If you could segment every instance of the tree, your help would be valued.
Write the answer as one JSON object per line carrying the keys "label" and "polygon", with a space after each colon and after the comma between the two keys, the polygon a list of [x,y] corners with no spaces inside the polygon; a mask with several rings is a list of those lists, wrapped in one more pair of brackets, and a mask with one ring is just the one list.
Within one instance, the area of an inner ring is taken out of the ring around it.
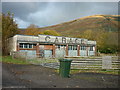
{"label": "tree", "polygon": [[105,53],[117,53],[118,51],[118,32],[107,32],[107,37],[103,40],[105,40],[104,47],[103,45],[102,52]]}
{"label": "tree", "polygon": [[96,30],[92,31],[94,30],[86,30],[81,34],[83,35],[79,35],[79,38],[85,38],[89,40],[93,40],[97,41],[97,49],[102,53],[117,53],[119,48],[118,47],[118,33],[120,32],[111,32],[105,31],[103,28],[102,30],[100,29]]}
{"label": "tree", "polygon": [[85,30],[82,35],[83,38],[86,38],[92,40],[94,39],[93,32],[92,30]]}
{"label": "tree", "polygon": [[26,35],[35,35],[42,34],[39,30],[37,26],[33,24],[30,24],[32,25],[28,26],[24,33]]}
{"label": "tree", "polygon": [[46,35],[47,35],[60,36],[60,34],[54,30],[46,30],[42,33]]}
{"label": "tree", "polygon": [[2,14],[0,12],[0,52],[1,50],[0,54],[1,56],[2,52]]}
{"label": "tree", "polygon": [[2,15],[2,54],[4,55],[8,55],[8,51],[7,47],[8,45],[7,44],[8,38],[13,37],[11,36],[15,36],[14,35],[19,33],[17,24],[15,22],[13,18],[14,15],[10,13],[5,14],[7,15],[3,14]]}

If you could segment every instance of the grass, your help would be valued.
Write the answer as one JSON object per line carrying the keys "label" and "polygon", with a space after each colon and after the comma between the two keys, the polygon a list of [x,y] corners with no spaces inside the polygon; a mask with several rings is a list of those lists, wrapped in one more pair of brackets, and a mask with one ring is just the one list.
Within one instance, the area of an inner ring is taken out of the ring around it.
{"label": "grass", "polygon": [[[75,58],[78,59],[76,58],[81,59],[91,59],[102,58],[101,56],[89,56],[83,57],[85,56],[81,56],[79,57],[74,57],[74,60]],[[67,58],[71,58],[72,60],[73,57],[65,57]]]}
{"label": "grass", "polygon": [[2,56],[0,56],[0,62],[2,62]]}
{"label": "grass", "polygon": [[97,73],[108,74],[112,74],[116,75],[120,74],[119,70],[104,70],[100,69],[96,70],[92,69],[94,70],[90,69],[91,70],[87,69],[89,70],[83,70],[75,69],[71,69],[70,73],[72,74],[79,73],[84,73],[88,72]]}
{"label": "grass", "polygon": [[48,63],[54,63],[59,61],[56,59],[35,59],[33,60],[28,60],[26,61],[33,64],[37,64]]}
{"label": "grass", "polygon": [[8,63],[15,64],[36,64],[49,63],[53,63],[58,61],[55,59],[50,59],[52,60],[48,59],[30,59],[32,60],[28,59],[30,60],[17,59],[13,59],[12,56],[4,56],[2,57],[1,55],[0,60],[0,62]]}
{"label": "grass", "polygon": [[[107,74],[120,75],[120,74],[119,70],[104,70],[98,69],[100,70],[93,70],[95,69],[91,70],[92,69],[88,70],[90,69],[86,70],[75,69],[71,69],[70,72],[70,74],[85,73],[89,73],[87,72],[92,73],[98,73]],[[55,72],[58,73],[59,73],[59,69],[56,69]]]}
{"label": "grass", "polygon": [[24,60],[17,59],[13,59],[12,56],[2,56],[4,57],[0,57],[2,58],[2,62],[5,63],[18,64],[30,64]]}

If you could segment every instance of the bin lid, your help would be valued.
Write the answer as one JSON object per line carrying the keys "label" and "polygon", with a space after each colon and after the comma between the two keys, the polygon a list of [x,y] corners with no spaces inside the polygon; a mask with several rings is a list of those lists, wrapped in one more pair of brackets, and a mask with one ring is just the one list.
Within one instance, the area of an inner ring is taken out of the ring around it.
{"label": "bin lid", "polygon": [[73,60],[71,59],[59,59],[59,61],[69,62]]}

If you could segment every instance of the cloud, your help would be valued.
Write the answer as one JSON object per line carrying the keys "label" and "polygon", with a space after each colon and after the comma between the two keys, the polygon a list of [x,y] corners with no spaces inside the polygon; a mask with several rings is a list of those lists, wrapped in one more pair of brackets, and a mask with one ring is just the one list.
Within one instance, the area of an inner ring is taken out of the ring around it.
{"label": "cloud", "polygon": [[7,13],[9,11],[13,13],[14,13],[15,17],[18,17],[24,20],[24,18],[25,20],[27,16],[31,13],[33,13],[39,10],[41,11],[46,9],[44,8],[46,8],[48,3],[44,3],[43,1],[43,3],[31,2],[3,2],[2,5],[2,9],[3,13]]}
{"label": "cloud", "polygon": [[19,18],[15,17],[14,20],[18,25],[19,28],[25,28],[29,26],[30,24],[30,22],[25,22],[27,21],[22,20]]}
{"label": "cloud", "polygon": [[76,19],[82,17],[91,15],[100,14],[107,14],[116,15],[118,12],[118,3],[116,2],[106,2],[108,3],[102,2],[19,2],[5,2],[2,5],[2,9],[4,14],[5,13],[8,11],[12,11],[10,12],[14,13],[16,20],[17,18],[17,23],[21,25],[19,25],[20,28],[29,26],[28,25],[28,24],[34,24],[40,27],[48,26],[61,23],[64,22]]}

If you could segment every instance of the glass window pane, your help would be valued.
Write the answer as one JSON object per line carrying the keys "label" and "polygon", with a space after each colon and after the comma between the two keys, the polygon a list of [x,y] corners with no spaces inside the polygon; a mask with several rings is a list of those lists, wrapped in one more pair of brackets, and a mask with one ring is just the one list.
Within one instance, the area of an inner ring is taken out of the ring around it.
{"label": "glass window pane", "polygon": [[20,43],[19,46],[19,48],[23,48],[23,43]]}
{"label": "glass window pane", "polygon": [[29,48],[32,48],[32,44],[29,44]]}
{"label": "glass window pane", "polygon": [[33,46],[36,46],[36,44],[33,44]]}
{"label": "glass window pane", "polygon": [[73,47],[73,50],[77,50],[77,46],[75,44]]}
{"label": "glass window pane", "polygon": [[24,48],[27,48],[27,43],[25,43],[24,46]]}
{"label": "glass window pane", "polygon": [[90,51],[93,51],[93,46],[91,46],[90,49]]}
{"label": "glass window pane", "polygon": [[72,50],[72,46],[70,44],[68,47],[68,50]]}

